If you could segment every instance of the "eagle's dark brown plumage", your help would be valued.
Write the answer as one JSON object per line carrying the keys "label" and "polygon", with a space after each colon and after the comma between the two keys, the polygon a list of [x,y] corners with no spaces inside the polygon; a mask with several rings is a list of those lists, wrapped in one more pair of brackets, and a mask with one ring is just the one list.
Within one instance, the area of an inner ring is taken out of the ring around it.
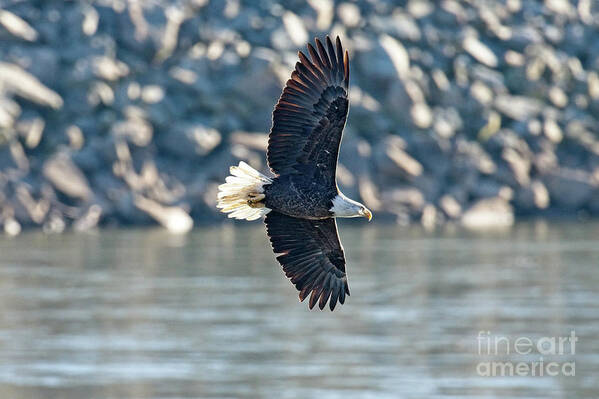
{"label": "eagle's dark brown plumage", "polygon": [[339,192],[336,181],[336,170],[340,143],[348,112],[349,66],[348,52],[344,52],[339,37],[334,44],[328,36],[324,45],[316,38],[316,48],[308,44],[309,57],[300,51],[299,59],[274,110],[267,154],[268,165],[275,175],[272,179],[262,175],[244,163],[232,168],[226,184],[220,186],[219,207],[231,217],[252,220],[264,215],[267,232],[274,251],[286,275],[299,291],[300,300],[310,297],[309,308],[317,304],[321,310],[328,304],[332,311],[338,302],[343,304],[349,292],[346,273],[344,252],[339,240],[335,218],[363,216],[370,220],[372,214],[363,205],[349,199]]}
{"label": "eagle's dark brown plumage", "polygon": [[270,212],[266,217],[265,221],[267,230],[274,252],[280,254],[277,259],[282,266],[285,274],[300,292],[299,296],[302,301],[310,294],[309,307],[313,308],[317,302],[322,310],[330,298],[329,306],[332,311],[337,302],[344,304],[345,296],[350,294],[345,271],[345,261],[344,252],[339,240],[336,223],[333,218],[317,220],[312,220],[290,217],[277,212]]}
{"label": "eagle's dark brown plumage", "polygon": [[302,170],[317,167],[329,180],[334,180],[336,169],[338,152],[342,134],[348,112],[349,65],[348,52],[344,54],[339,37],[336,41],[336,52],[330,38],[326,37],[328,52],[320,41],[316,39],[317,51],[312,45],[307,44],[312,62],[300,50],[299,55],[300,60],[287,83],[273,113],[273,124],[269,137],[267,156],[269,167],[276,174],[296,173]]}

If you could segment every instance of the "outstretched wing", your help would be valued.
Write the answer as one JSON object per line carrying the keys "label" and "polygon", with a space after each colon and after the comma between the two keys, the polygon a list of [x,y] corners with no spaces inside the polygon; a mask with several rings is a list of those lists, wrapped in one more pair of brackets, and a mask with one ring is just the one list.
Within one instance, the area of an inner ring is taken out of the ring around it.
{"label": "outstretched wing", "polygon": [[269,166],[272,172],[279,175],[293,173],[319,173],[329,181],[334,183],[340,142],[348,112],[349,64],[348,53],[343,51],[339,37],[336,40],[336,50],[328,35],[326,41],[326,47],[316,38],[316,49],[309,43],[308,48],[311,60],[300,51],[299,56],[300,60],[287,83],[273,113],[273,123],[269,137],[267,156]]}
{"label": "outstretched wing", "polygon": [[311,293],[309,304],[311,310],[317,302],[322,310],[329,300],[329,309],[333,310],[338,302],[344,304],[345,296],[350,294],[345,271],[345,259],[343,249],[339,240],[335,219],[309,220],[287,216],[272,210],[265,218],[266,229],[274,251],[278,255],[277,259],[282,266],[286,275],[300,292],[299,297],[302,302]]}

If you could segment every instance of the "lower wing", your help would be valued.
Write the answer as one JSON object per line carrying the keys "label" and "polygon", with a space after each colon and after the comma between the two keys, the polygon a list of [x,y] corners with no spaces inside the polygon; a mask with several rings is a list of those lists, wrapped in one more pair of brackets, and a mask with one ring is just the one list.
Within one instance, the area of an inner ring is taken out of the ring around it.
{"label": "lower wing", "polygon": [[272,210],[265,218],[266,229],[274,251],[286,275],[300,292],[299,297],[302,302],[310,294],[309,306],[311,310],[318,301],[319,308],[323,310],[328,300],[330,309],[333,310],[338,302],[344,304],[345,296],[350,294],[347,281],[344,252],[338,237],[336,222],[333,218],[317,220],[311,220],[291,217]]}

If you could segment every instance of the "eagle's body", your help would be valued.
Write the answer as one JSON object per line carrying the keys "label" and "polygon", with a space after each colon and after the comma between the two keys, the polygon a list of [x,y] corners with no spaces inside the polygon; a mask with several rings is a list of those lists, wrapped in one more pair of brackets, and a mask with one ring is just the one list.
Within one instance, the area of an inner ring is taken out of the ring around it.
{"label": "eagle's body", "polygon": [[264,216],[267,230],[274,251],[287,276],[300,292],[300,300],[305,299],[310,293],[310,309],[318,302],[321,309],[329,302],[331,310],[349,294],[343,249],[339,241],[335,217],[367,217],[370,221],[371,213],[363,205],[344,196],[338,189],[336,181],[336,169],[341,138],[348,112],[349,66],[348,53],[343,51],[338,37],[335,46],[327,36],[326,47],[317,39],[317,48],[308,45],[311,61],[300,51],[299,60],[273,112],[273,124],[269,137],[267,160],[274,177],[264,176],[243,162],[232,168],[226,183],[220,186],[218,207],[224,212],[230,212],[229,217],[251,220]]}
{"label": "eagle's body", "polygon": [[333,206],[332,200],[338,193],[336,187],[327,185],[320,177],[308,178],[300,174],[294,174],[292,175],[285,175],[274,178],[272,183],[264,187],[265,201],[265,206],[270,209],[277,211],[289,216],[298,217],[302,217],[308,219],[320,219],[333,217],[333,213],[331,209]]}

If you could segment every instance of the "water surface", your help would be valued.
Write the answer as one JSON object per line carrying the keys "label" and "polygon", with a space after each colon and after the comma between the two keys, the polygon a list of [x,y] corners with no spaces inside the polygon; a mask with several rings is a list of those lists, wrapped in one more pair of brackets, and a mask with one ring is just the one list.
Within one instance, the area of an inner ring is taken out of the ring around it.
{"label": "water surface", "polygon": [[[351,297],[334,311],[308,311],[275,262],[261,225],[200,229],[185,237],[172,236],[160,230],[107,231],[51,236],[30,232],[15,238],[0,237],[0,398],[316,398],[505,398],[599,398],[599,223],[525,223],[503,232],[476,233],[457,230],[429,232],[416,228],[341,223],[340,231],[347,256]],[[567,336],[573,330],[578,338],[575,354],[545,356],[546,361],[575,362],[575,376],[480,376],[477,367],[484,361],[537,361],[540,355],[536,350],[529,355],[478,353],[480,331],[491,337],[502,336],[511,339]]]}

